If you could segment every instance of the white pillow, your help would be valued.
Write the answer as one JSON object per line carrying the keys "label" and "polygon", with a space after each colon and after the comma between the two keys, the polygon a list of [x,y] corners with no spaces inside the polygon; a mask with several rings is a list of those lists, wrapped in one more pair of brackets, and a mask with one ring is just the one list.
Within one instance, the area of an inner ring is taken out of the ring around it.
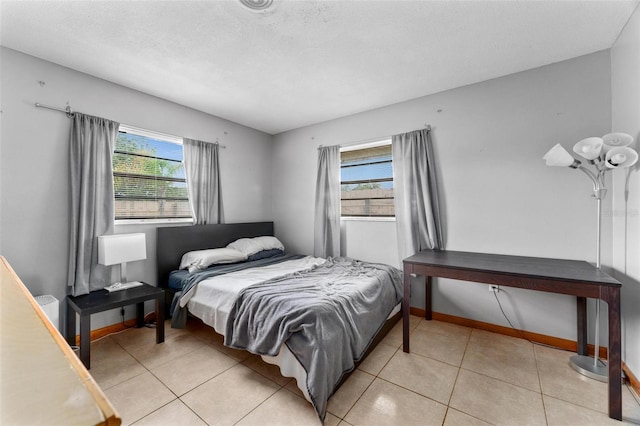
{"label": "white pillow", "polygon": [[264,250],[278,249],[284,251],[284,246],[276,237],[270,236],[260,236],[253,239],[258,242],[261,246],[263,251]]}
{"label": "white pillow", "polygon": [[241,238],[227,245],[227,248],[234,249],[242,253],[247,256],[254,254],[262,250],[261,245],[252,238]]}
{"label": "white pillow", "polygon": [[227,247],[243,252],[247,257],[264,250],[277,249],[284,250],[284,246],[276,237],[268,236],[260,236],[262,237],[248,238],[242,238],[230,243]]}
{"label": "white pillow", "polygon": [[217,248],[213,249],[200,250],[188,252],[183,255],[179,269],[188,269],[190,273],[200,270],[206,269],[209,265],[218,264],[231,263],[245,261],[248,256],[239,251],[231,248]]}

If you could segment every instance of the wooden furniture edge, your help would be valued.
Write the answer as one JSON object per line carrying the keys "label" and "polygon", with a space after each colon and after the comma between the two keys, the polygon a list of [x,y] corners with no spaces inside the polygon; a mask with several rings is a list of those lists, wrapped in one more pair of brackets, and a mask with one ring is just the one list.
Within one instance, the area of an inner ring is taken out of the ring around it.
{"label": "wooden furniture edge", "polygon": [[44,312],[34,298],[31,293],[21,280],[5,258],[0,255],[0,259],[21,290],[22,291],[40,319],[51,334],[54,340],[82,381],[105,417],[104,424],[110,426],[120,426],[121,420],[114,408],[88,371],[84,366],[60,333],[49,320]]}
{"label": "wooden furniture edge", "polygon": [[[573,352],[577,351],[577,342],[572,340],[526,331],[498,325],[433,311],[432,316],[433,319],[468,327],[496,333],[513,337],[525,338],[533,342],[542,344]],[[424,318],[425,314],[425,309],[411,307],[410,314]],[[600,358],[607,359],[607,347],[599,347],[599,354]],[[588,352],[592,357],[595,349],[594,345],[588,344]]]}

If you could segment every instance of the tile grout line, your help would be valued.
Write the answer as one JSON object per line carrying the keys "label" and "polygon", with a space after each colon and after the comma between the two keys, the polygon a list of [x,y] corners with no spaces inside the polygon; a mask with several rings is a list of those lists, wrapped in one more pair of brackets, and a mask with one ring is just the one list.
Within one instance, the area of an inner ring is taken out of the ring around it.
{"label": "tile grout line", "polygon": [[[161,380],[145,365],[132,354],[125,348],[121,345],[120,345],[125,351],[141,365],[148,373],[162,384],[168,391],[172,393],[176,397],[170,401],[138,419],[130,423],[132,425],[147,417],[173,402],[177,399],[179,400],[179,398],[172,389],[171,389]],[[116,343],[120,344],[119,342]],[[140,373],[143,374],[145,373]]]}
{"label": "tile grout line", "polygon": [[[452,389],[447,404],[447,409],[445,415],[445,420],[446,418],[446,414],[449,414],[448,413],[453,395],[460,375],[460,371],[462,370],[462,365],[468,349],[471,339],[471,332],[468,333],[464,349],[460,363]],[[464,413],[467,414],[469,413]]]}
{"label": "tile grout line", "polygon": [[[175,396],[175,398],[131,423],[132,425],[149,416],[177,400],[192,412],[207,425],[208,423],[200,416],[187,404],[170,388],[148,367],[131,353],[121,344],[116,339],[111,339],[139,364],[143,367],[146,371],[117,384],[125,383],[144,374],[147,372],[157,380],[170,392]],[[185,392],[181,395],[184,395],[194,390],[216,377],[232,368],[241,362],[234,359],[235,364],[217,374],[204,382]],[[209,343],[204,341],[196,336],[189,330],[188,334],[201,341],[209,347]],[[173,361],[170,360],[165,363],[159,365],[158,368]],[[199,349],[191,350],[187,354],[194,352]],[[119,334],[127,330],[122,330],[124,331],[114,334]],[[217,350],[214,346],[213,350]],[[228,356],[227,355],[221,352],[223,355]],[[109,388],[115,387],[114,385]]]}
{"label": "tile grout line", "polygon": [[[408,391],[419,396],[430,400],[438,404],[446,406],[443,422],[446,418],[446,414],[449,407],[448,403],[444,404],[441,402],[408,388],[381,377],[379,375],[384,369],[391,361],[402,349],[402,344],[396,348],[395,351],[380,370],[377,375],[375,375],[374,379],[356,401],[349,410],[345,416],[346,417],[350,411],[354,408],[357,403],[362,397],[366,391],[373,383],[376,379],[380,379],[380,380]],[[424,320],[420,318],[420,320],[416,325],[410,332],[410,336],[416,330],[417,330],[420,323]],[[415,354],[419,356],[440,362],[442,361],[420,354]],[[460,368],[458,366],[458,374]],[[445,363],[443,362],[443,364],[452,365]],[[451,396],[450,394],[449,399],[450,401]],[[456,379],[457,381],[457,374]],[[455,380],[454,385],[455,387]],[[452,391],[453,394],[453,388]]]}
{"label": "tile grout line", "polygon": [[[389,363],[394,356],[401,350],[402,344],[396,346],[396,347],[393,353],[376,374],[374,375],[364,370],[360,370],[362,372],[371,375],[375,378],[366,387],[362,393],[357,397],[355,401],[347,411],[343,417],[338,416],[332,413],[333,415],[346,422],[345,419],[357,404],[366,392],[372,385],[377,378],[379,378],[379,375]],[[421,317],[420,319],[412,330],[410,330],[410,334],[417,329],[419,325],[423,320]],[[378,344],[385,344],[384,339]],[[388,346],[393,347],[393,345],[387,345]],[[381,381],[385,379],[380,378]],[[359,371],[359,368],[355,369]]]}
{"label": "tile grout line", "polygon": [[[126,350],[118,341],[114,339],[109,339],[113,341],[113,343],[117,345],[129,356],[144,369],[148,371],[148,370],[145,365],[144,365],[137,359]],[[103,389],[105,391],[126,382],[145,374],[144,370],[143,372],[142,372],[124,380],[120,382],[114,384],[108,387]],[[106,336],[104,338],[112,336],[110,335]],[[120,334],[118,333],[111,333],[114,334]],[[126,331],[128,330],[124,330],[122,331]],[[98,339],[101,340],[103,339]]]}
{"label": "tile grout line", "polygon": [[542,379],[540,373],[540,367],[538,358],[538,354],[535,347],[534,343],[533,348],[534,356],[536,368],[536,371],[540,388],[540,393],[543,411],[544,412],[546,424],[549,425],[549,417],[547,412],[547,408],[545,402],[544,393],[542,383]]}
{"label": "tile grout line", "polygon": [[235,422],[232,424],[236,425],[265,403],[273,397],[277,393],[283,389],[284,389],[284,386],[281,386],[281,387],[277,389],[260,403],[250,410],[239,419]]}
{"label": "tile grout line", "polygon": [[[359,370],[362,372],[373,376],[374,378],[366,387],[362,393],[357,397],[355,401],[347,411],[343,417],[335,416],[346,422],[345,419],[366,392],[372,385],[377,378],[379,378],[379,374],[381,373],[391,360],[398,352],[401,349],[398,347],[385,363],[378,373],[374,375],[363,370]],[[380,378],[381,381],[385,379]]]}

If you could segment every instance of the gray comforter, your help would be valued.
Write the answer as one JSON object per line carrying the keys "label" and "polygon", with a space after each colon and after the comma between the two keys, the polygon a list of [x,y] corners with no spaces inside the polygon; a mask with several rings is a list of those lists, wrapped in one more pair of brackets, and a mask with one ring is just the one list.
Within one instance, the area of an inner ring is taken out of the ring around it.
{"label": "gray comforter", "polygon": [[228,318],[225,339],[225,345],[263,355],[275,356],[284,342],[307,372],[307,388],[316,412],[323,421],[326,414],[327,401],[344,374],[352,370],[356,361],[360,359],[395,306],[402,300],[402,283],[401,270],[387,265],[367,263],[345,258],[335,258],[316,268],[271,280],[245,288],[240,294]]}
{"label": "gray comforter", "polygon": [[172,322],[172,328],[185,328],[187,320],[187,310],[186,305],[181,307],[180,300],[184,297],[185,304],[193,293],[196,285],[205,279],[251,268],[271,265],[290,260],[302,258],[302,255],[286,254],[263,259],[232,264],[228,264],[216,265],[207,269],[193,273],[187,273],[187,270],[173,271],[177,274],[182,277],[181,283],[182,289],[174,294],[170,311]]}

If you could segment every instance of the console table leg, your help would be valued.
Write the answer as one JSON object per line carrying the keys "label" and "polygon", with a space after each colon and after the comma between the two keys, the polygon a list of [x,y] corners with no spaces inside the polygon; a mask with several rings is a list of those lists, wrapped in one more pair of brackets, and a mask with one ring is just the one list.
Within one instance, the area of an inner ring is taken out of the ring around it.
{"label": "console table leg", "polygon": [[432,320],[432,276],[426,276],[425,279],[425,320]]}
{"label": "console table leg", "polygon": [[587,349],[587,298],[583,297],[577,297],[577,354],[579,355],[588,356]]}
{"label": "console table leg", "polygon": [[156,299],[156,343],[160,343],[164,342],[164,308],[165,306],[164,301],[164,297],[162,298]]}
{"label": "console table leg", "polygon": [[74,346],[77,344],[76,339],[76,313],[67,303],[66,312],[66,338],[67,342],[70,346]]}
{"label": "console table leg", "polygon": [[409,339],[410,305],[411,274],[411,268],[405,264],[404,270],[403,283],[403,299],[402,303],[403,315],[403,351],[409,354],[410,350]]}
{"label": "console table leg", "polygon": [[607,302],[608,306],[609,335],[608,338],[608,375],[609,411],[609,417],[618,420],[622,420],[622,383],[621,360],[621,331],[620,308],[620,287],[609,287],[601,286],[601,297]]}
{"label": "console table leg", "polygon": [[90,369],[90,347],[91,343],[90,339],[91,323],[91,318],[89,314],[85,316],[81,316],[80,321],[80,359],[87,369]]}
{"label": "console table leg", "polygon": [[144,302],[141,302],[136,304],[136,327],[139,328],[144,327]]}

